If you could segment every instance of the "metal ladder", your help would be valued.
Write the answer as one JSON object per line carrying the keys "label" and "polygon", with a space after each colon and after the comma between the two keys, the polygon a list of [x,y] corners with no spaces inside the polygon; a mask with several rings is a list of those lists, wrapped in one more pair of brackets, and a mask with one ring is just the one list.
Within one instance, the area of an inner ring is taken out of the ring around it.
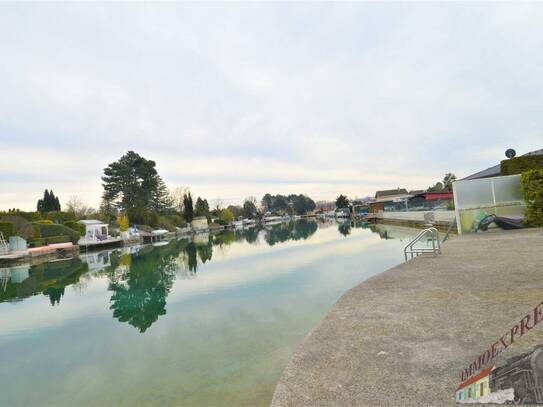
{"label": "metal ladder", "polygon": [[0,255],[3,254],[8,254],[10,250],[9,248],[9,244],[5,239],[2,232],[0,232]]}
{"label": "metal ladder", "polygon": [[[411,260],[415,256],[422,254],[432,253],[434,255],[441,254],[441,247],[438,230],[434,227],[430,227],[421,231],[412,241],[405,246],[404,251],[405,261],[409,260],[408,259],[408,253],[411,257]],[[421,241],[424,237],[427,237],[426,243],[431,240],[432,247],[427,247],[415,248],[414,246],[417,242]]]}

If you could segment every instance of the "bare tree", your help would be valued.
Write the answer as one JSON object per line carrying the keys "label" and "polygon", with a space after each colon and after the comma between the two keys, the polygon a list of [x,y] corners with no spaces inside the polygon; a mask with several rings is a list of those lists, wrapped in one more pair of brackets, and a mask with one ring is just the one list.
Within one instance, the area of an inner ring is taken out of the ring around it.
{"label": "bare tree", "polygon": [[215,200],[215,205],[214,209],[218,211],[224,208],[224,202],[220,197]]}
{"label": "bare tree", "polygon": [[83,203],[83,202],[78,196],[72,195],[69,199],[66,204],[66,208],[67,212],[71,212],[75,214],[77,218],[83,218],[86,216],[95,212],[95,210],[89,206]]}
{"label": "bare tree", "polygon": [[174,208],[180,212],[183,212],[184,208],[183,200],[185,195],[186,195],[190,192],[190,188],[187,186],[179,186],[172,189],[171,190],[170,195],[173,202],[173,204]]}
{"label": "bare tree", "polygon": [[247,196],[249,197],[245,198],[244,202],[250,202],[256,206],[257,206],[259,202],[257,198],[254,196]]}

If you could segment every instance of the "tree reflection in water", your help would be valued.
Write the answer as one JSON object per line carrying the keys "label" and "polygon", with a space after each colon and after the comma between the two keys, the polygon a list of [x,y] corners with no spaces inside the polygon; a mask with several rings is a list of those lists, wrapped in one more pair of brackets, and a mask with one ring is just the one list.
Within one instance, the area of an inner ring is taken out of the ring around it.
{"label": "tree reflection in water", "polygon": [[[112,262],[112,269],[109,273],[110,281],[109,290],[113,291],[110,308],[113,312],[113,316],[122,322],[126,322],[138,329],[143,334],[161,315],[166,315],[166,300],[177,274],[182,278],[195,278],[198,266],[198,258],[202,265],[213,258],[213,246],[225,246],[237,241],[257,242],[261,229],[253,228],[248,230],[234,231],[225,231],[216,235],[197,235],[191,241],[185,240],[172,241],[168,245],[158,247],[146,246],[136,255],[125,255]],[[317,229],[317,223],[303,220],[279,225],[265,232],[265,241],[270,245],[288,240],[308,239]]]}
{"label": "tree reflection in water", "polygon": [[138,255],[133,255],[130,259],[125,261],[110,274],[110,281],[109,290],[113,291],[110,308],[113,312],[113,316],[122,322],[127,322],[143,333],[162,315],[166,315],[166,298],[173,284],[178,267],[177,258],[178,252],[176,242],[172,242],[168,245],[161,247],[148,246],[143,248]]}
{"label": "tree reflection in water", "polygon": [[266,230],[265,241],[271,246],[275,245],[275,244],[289,240],[305,240],[315,233],[318,227],[316,222],[303,219],[296,222],[283,223],[271,226],[270,228]]}
{"label": "tree reflection in water", "polygon": [[262,241],[272,245],[289,240],[305,240],[317,231],[317,223],[309,220],[300,220],[295,222],[284,223],[267,228],[255,227],[243,230],[229,230],[213,235],[201,234],[189,239],[174,240],[163,246],[143,246],[133,254],[125,253],[129,248],[100,252],[88,255],[101,258],[99,262],[93,261],[92,273],[88,273],[89,266],[83,254],[80,259],[71,259],[46,263],[30,268],[27,277],[20,282],[7,281],[0,291],[0,302],[24,298],[41,293],[49,298],[51,305],[60,306],[62,298],[65,294],[65,287],[71,285],[75,287],[84,286],[84,280],[97,275],[105,275],[109,280],[108,290],[112,292],[110,299],[110,308],[113,312],[113,317],[122,322],[126,322],[143,333],[162,315],[166,315],[166,300],[176,278],[188,279],[195,278],[199,263],[204,264],[212,259],[214,246],[223,247],[237,241],[258,244]]}
{"label": "tree reflection in water", "polygon": [[351,227],[352,227],[350,222],[345,222],[338,225],[338,230],[341,235],[346,236],[350,235],[351,231]]}

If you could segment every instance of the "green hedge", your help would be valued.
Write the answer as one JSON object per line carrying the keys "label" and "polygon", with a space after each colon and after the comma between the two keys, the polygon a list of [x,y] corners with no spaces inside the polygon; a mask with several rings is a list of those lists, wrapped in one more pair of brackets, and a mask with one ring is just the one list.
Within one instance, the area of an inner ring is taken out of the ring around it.
{"label": "green hedge", "polygon": [[80,237],[80,234],[74,230],[64,225],[56,224],[52,224],[34,223],[39,225],[40,235],[43,238],[48,238],[58,236],[68,236],[70,241],[75,244],[77,243]]}
{"label": "green hedge", "polygon": [[3,235],[6,240],[9,236],[15,235],[14,234],[14,226],[12,222],[0,222],[0,231]]}
{"label": "green hedge", "polygon": [[16,210],[12,210],[8,211],[0,211],[0,217],[9,216],[19,216],[31,222],[36,221],[42,219],[41,214],[38,212],[27,212]]}
{"label": "green hedge", "polygon": [[42,218],[44,219],[53,221],[53,223],[65,223],[69,221],[75,221],[76,219],[75,214],[71,212],[50,211],[52,212],[48,212],[42,213]]}
{"label": "green hedge", "polygon": [[28,241],[29,248],[30,247],[40,247],[46,245],[46,239],[38,238],[34,239],[32,239]]}
{"label": "green hedge", "polygon": [[81,235],[85,234],[85,226],[81,224],[76,221],[66,221],[68,222],[64,222],[64,225],[74,230],[80,234]]}
{"label": "green hedge", "polygon": [[525,214],[525,223],[531,226],[543,226],[543,169],[536,169],[524,172],[521,176],[521,186],[527,206]]}
{"label": "green hedge", "polygon": [[501,175],[509,175],[520,174],[526,171],[534,169],[539,169],[543,168],[543,155],[533,155],[531,156],[521,156],[506,160],[501,161],[500,170]]}
{"label": "green hedge", "polygon": [[70,237],[65,235],[63,236],[57,236],[45,238],[47,240],[47,244],[62,243],[66,243],[71,241]]}
{"label": "green hedge", "polygon": [[38,247],[45,246],[49,244],[64,243],[70,242],[70,237],[68,236],[54,236],[54,237],[31,239],[28,243],[30,247]]}
{"label": "green hedge", "polygon": [[36,223],[32,223],[32,225],[34,229],[34,238],[37,239],[41,237],[41,234],[40,225]]}

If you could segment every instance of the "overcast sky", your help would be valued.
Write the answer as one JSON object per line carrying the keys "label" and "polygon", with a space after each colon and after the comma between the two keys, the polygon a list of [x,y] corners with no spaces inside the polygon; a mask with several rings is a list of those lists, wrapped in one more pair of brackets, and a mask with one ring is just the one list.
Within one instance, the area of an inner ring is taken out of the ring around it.
{"label": "overcast sky", "polygon": [[462,177],[500,162],[508,146],[522,153],[543,147],[543,3],[353,3],[216,3],[18,4],[0,3],[0,208],[32,209],[45,188],[52,188],[64,203],[73,194],[95,207],[100,203],[102,169],[130,149],[156,162],[159,173],[170,187],[189,186],[194,194],[232,203],[249,195],[305,193],[316,199],[333,199],[338,193],[361,197],[380,189],[400,187],[419,189],[434,183],[450,170]]}

